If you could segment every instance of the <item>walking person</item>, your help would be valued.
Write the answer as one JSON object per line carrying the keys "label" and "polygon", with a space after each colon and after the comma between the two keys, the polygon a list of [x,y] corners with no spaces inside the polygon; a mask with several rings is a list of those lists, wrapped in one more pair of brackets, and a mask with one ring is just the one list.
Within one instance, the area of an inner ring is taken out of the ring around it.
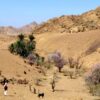
{"label": "walking person", "polygon": [[8,83],[6,81],[4,84],[4,95],[7,96],[8,88]]}

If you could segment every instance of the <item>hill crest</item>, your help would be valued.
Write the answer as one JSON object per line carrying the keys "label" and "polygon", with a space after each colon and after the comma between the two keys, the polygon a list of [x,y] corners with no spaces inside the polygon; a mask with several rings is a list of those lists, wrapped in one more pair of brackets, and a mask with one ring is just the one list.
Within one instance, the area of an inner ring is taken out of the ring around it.
{"label": "hill crest", "polygon": [[100,7],[99,7],[94,10],[92,10],[88,12],[86,12],[80,15],[65,15],[51,19],[46,22],[41,24],[36,28],[35,32],[38,33],[53,32],[65,33],[63,32],[72,33],[83,32],[93,30],[100,29]]}

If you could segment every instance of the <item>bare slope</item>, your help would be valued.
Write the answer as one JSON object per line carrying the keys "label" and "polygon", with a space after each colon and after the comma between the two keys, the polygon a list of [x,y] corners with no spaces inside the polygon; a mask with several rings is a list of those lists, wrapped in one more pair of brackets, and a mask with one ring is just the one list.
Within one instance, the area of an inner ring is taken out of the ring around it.
{"label": "bare slope", "polygon": [[[38,51],[41,55],[46,56],[50,53],[56,51],[56,50],[61,52],[65,58],[67,58],[71,56],[74,57],[78,56],[82,56],[85,62],[85,66],[88,67],[93,64],[97,62],[100,62],[100,38],[100,30],[96,30],[98,31],[83,32],[85,33],[72,34],[68,33],[70,34],[63,33],[63,34],[52,33],[52,35],[49,33],[36,35],[37,47],[37,53]],[[13,55],[6,49],[8,49],[8,45],[13,41],[14,41],[15,37],[12,38],[0,35],[0,70],[2,70],[4,74],[7,74],[9,76],[13,76],[11,75],[17,76],[15,75],[19,74],[24,77],[27,77],[27,75],[25,76],[24,74],[24,70],[27,71],[28,75],[30,73],[35,73],[33,72],[37,70],[35,70],[30,69],[30,67],[26,64],[24,63],[23,59],[18,56]],[[33,71],[28,72],[28,68]],[[36,67],[32,68],[34,69]],[[10,69],[12,70],[9,70]]]}
{"label": "bare slope", "polygon": [[[96,30],[98,31],[83,32],[85,33],[72,34],[68,33],[70,34],[63,33],[63,34],[54,33],[50,34],[52,33],[41,34],[37,35],[37,47],[38,51],[44,55],[48,55],[46,54],[53,52],[57,50],[61,52],[64,56],[65,57],[67,58],[71,56],[83,56],[83,58],[85,58],[90,57],[88,58],[90,62],[92,62],[92,64],[96,61],[93,62],[91,61],[94,61],[91,59],[95,59],[96,60],[97,58],[99,59],[98,62],[100,59],[97,57],[99,57],[100,55],[97,51],[97,50],[100,46],[100,30]],[[91,57],[94,53],[98,53],[94,55],[97,55],[93,57],[95,58],[91,58]],[[86,63],[88,61],[87,59]],[[87,53],[88,52],[90,53]]]}
{"label": "bare slope", "polygon": [[[4,35],[0,35],[0,71],[2,71],[2,75],[8,78],[13,78],[13,77],[17,78],[21,79],[19,78],[23,79],[25,78],[29,80],[30,80],[36,76],[38,72],[37,71],[35,67],[34,65],[34,67],[30,67],[28,64],[24,63],[24,59],[16,55],[11,54],[8,50],[8,46],[14,41],[15,41],[16,37],[11,37]],[[24,74],[24,72],[25,70],[27,74]]]}
{"label": "bare slope", "polygon": [[[100,30],[96,30],[98,31],[92,31],[84,33],[72,34],[61,34],[53,33],[52,35],[49,33],[36,35],[37,47],[38,52],[43,55],[46,55],[56,50],[60,51],[63,55],[65,57],[80,55],[81,54],[94,44],[94,41],[100,41],[99,36],[100,38]],[[46,77],[45,75],[45,82],[43,82],[43,86],[39,86],[37,87],[35,86],[37,89],[41,90],[45,93],[45,97],[44,100],[96,100],[96,99],[95,95],[94,97],[90,95],[87,88],[86,88],[84,80],[82,78],[74,79],[72,80],[67,77],[62,75],[63,74],[58,74],[58,75],[60,78],[56,86],[56,92],[51,92],[50,81],[51,81],[52,73],[51,71],[49,74],[48,72]],[[15,37],[11,38],[12,37],[8,37],[1,35],[0,36],[0,70],[2,71],[2,75],[6,76],[8,78],[17,77],[15,78],[21,79],[25,78],[29,80],[32,80],[41,76],[42,75],[38,73],[36,68],[33,65],[32,67],[24,63],[23,59],[18,56],[10,54],[8,50],[7,49],[9,44],[15,40]],[[9,84],[9,87],[8,96],[3,96],[3,88],[0,84],[0,96],[1,100],[31,100],[36,99],[34,100],[39,100],[39,98],[35,95],[29,91],[29,86],[27,85],[21,85],[13,84],[15,85]],[[88,66],[91,61],[92,61],[92,64],[100,60],[100,53],[99,53],[96,51],[98,47],[97,45],[95,51],[94,51],[89,54],[88,52],[88,55],[84,56],[84,60],[85,60]],[[27,73],[25,76],[24,71],[28,72]],[[34,84],[32,84],[33,86],[34,87]]]}

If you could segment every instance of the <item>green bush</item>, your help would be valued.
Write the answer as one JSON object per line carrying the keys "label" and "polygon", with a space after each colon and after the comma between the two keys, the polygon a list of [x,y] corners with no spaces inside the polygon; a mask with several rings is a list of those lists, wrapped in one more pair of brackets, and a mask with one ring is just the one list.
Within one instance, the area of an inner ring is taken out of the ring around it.
{"label": "green bush", "polygon": [[23,57],[26,57],[35,50],[36,41],[35,43],[34,39],[35,39],[33,35],[29,35],[29,40],[27,41],[25,41],[24,37],[26,37],[22,34],[21,34],[19,35],[18,36],[18,40],[10,45],[9,47],[9,51],[12,53],[17,54]]}
{"label": "green bush", "polygon": [[36,47],[34,46],[36,46],[36,42],[34,41],[29,41],[28,43],[27,41],[26,48],[28,52],[28,54],[32,53],[33,49],[34,51]]}
{"label": "green bush", "polygon": [[12,43],[9,47],[9,51],[12,53],[14,53],[14,44]]}

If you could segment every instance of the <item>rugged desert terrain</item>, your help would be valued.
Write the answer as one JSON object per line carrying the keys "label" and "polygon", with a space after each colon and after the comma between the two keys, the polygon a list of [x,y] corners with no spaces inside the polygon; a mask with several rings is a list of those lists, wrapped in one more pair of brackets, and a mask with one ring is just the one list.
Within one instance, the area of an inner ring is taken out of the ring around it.
{"label": "rugged desert terrain", "polygon": [[[16,40],[16,36],[11,37],[13,36],[0,35],[0,70],[2,71],[2,75],[10,79],[10,78],[23,79],[25,78],[30,81],[30,84],[37,89],[42,90],[45,94],[44,100],[99,100],[98,97],[94,96],[92,96],[86,86],[85,87],[84,75],[75,79],[70,79],[69,77],[65,76],[61,73],[58,73],[59,78],[60,78],[56,86],[56,91],[53,93],[51,89],[50,81],[52,77],[53,73],[56,69],[55,67],[52,69],[48,71],[46,76],[44,76],[40,73],[39,73],[37,68],[35,67],[37,66],[31,66],[23,62],[25,61],[20,57],[12,54],[8,51],[8,48],[9,44]],[[39,52],[39,54],[45,56],[57,50],[58,51],[62,53],[63,57],[67,59],[69,57],[76,57],[81,56],[84,61],[84,68],[89,68],[95,63],[100,62],[100,50],[99,52],[100,44],[100,38],[99,40],[100,34],[100,30],[94,30],[96,31],[92,31],[80,33],[53,33],[37,34],[35,35],[37,44],[37,52]],[[4,96],[3,93],[3,87],[4,86],[0,85],[0,100],[39,100],[39,99],[36,94],[31,93],[29,89],[29,84],[27,85],[21,85],[13,84],[9,84],[9,87],[8,96]],[[34,81],[35,78],[39,78],[38,77],[45,79],[42,84],[44,86],[35,86]],[[89,49],[92,45],[94,49],[91,52],[91,49]],[[24,74],[24,71],[28,72],[26,73],[28,74]],[[63,67],[66,68],[67,68],[67,66]]]}
{"label": "rugged desert terrain", "polygon": [[[85,73],[81,73],[83,74],[75,79],[70,79],[70,77],[58,72],[57,68],[53,65],[51,69],[46,70],[46,75],[43,75],[40,71],[35,65],[31,66],[27,63],[25,63],[26,59],[21,58],[20,56],[11,54],[8,49],[9,45],[14,42],[17,38],[16,34],[22,31],[23,32],[27,33],[25,35],[29,34],[31,32],[37,34],[34,34],[36,42],[36,52],[40,55],[46,58],[50,54],[56,51],[60,52],[64,58],[66,60],[71,57],[75,59],[79,57],[80,57],[83,64],[82,69],[83,67],[84,71],[88,71],[91,67],[93,65],[97,63],[100,63],[100,7],[96,8],[98,9],[92,10],[81,15],[76,15],[66,16],[66,15],[48,20],[48,21],[37,26],[37,24],[33,23],[27,26],[21,27],[23,28],[18,29],[11,27],[1,27],[0,30],[0,80],[5,77],[8,79],[24,80],[25,79],[30,83],[26,84],[21,84],[13,83],[9,83],[8,95],[6,96],[3,95],[3,87],[4,86],[0,85],[0,100],[39,100],[43,98],[37,98],[37,94],[32,93],[29,87],[31,84],[31,88],[36,88],[37,92],[39,90],[45,93],[43,100],[100,100],[100,97],[92,96],[89,92],[89,90],[86,85],[84,79]],[[56,72],[58,79],[57,83],[56,84],[55,92],[52,92],[50,83],[53,76],[53,74]],[[35,80],[37,79],[41,79],[42,81],[40,86],[35,85]],[[66,64],[62,70],[63,72],[67,70],[68,66]]]}

